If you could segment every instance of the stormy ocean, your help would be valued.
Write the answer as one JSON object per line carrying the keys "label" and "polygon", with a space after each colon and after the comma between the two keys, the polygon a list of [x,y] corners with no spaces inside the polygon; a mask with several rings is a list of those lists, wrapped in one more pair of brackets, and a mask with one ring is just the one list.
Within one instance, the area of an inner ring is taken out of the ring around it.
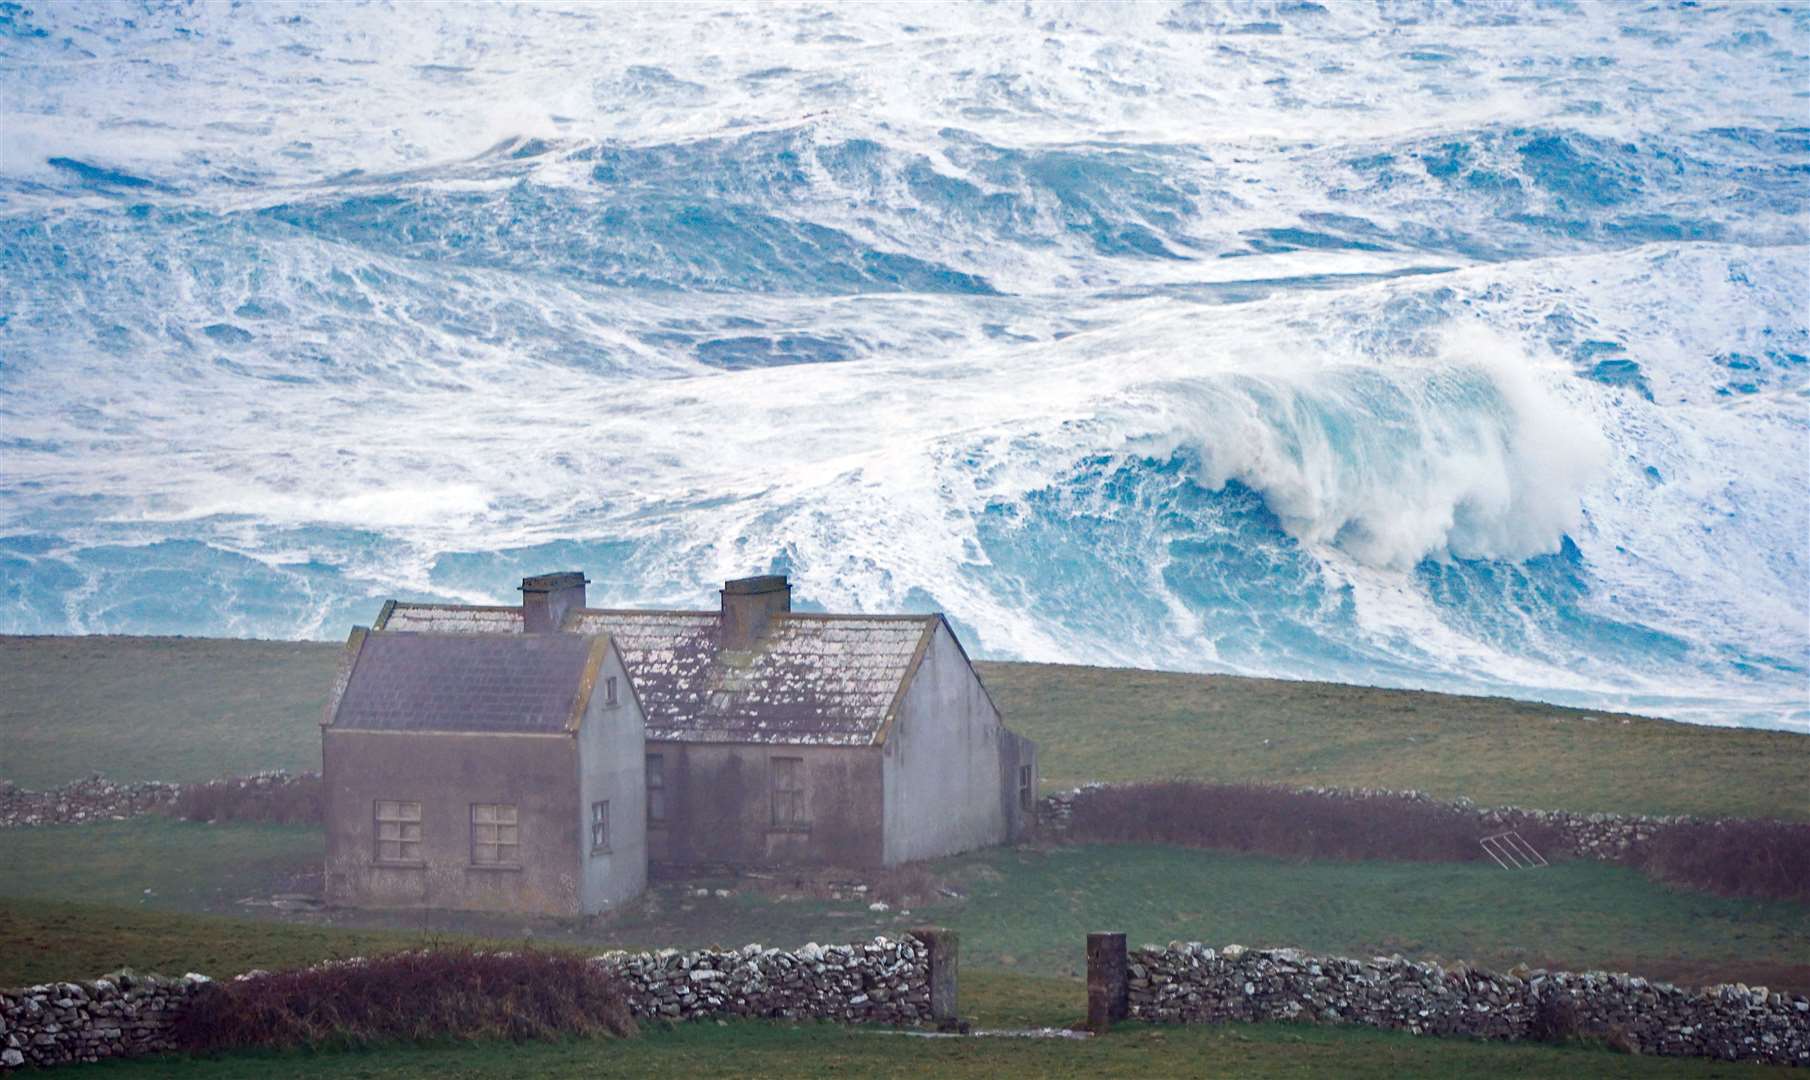
{"label": "stormy ocean", "polygon": [[701,607],[729,575],[789,572],[805,606],[834,610],[945,610],[976,655],[1299,677],[1521,696],[1717,723],[1810,727],[1810,5],[1666,3],[566,6],[27,3],[0,1],[0,631],[340,638],[387,597],[509,603],[524,572],[585,569],[594,605]]}

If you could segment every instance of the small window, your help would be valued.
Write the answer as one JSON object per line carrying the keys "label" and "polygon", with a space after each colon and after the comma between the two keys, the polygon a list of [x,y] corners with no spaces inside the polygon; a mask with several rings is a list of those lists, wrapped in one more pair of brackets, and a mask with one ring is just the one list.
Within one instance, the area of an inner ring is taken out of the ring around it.
{"label": "small window", "polygon": [[647,798],[647,819],[650,824],[664,824],[667,814],[665,791],[664,759],[662,754],[647,754],[646,759],[645,779]]}
{"label": "small window", "polygon": [[610,707],[619,705],[618,676],[607,676],[605,680],[605,704]]}
{"label": "small window", "polygon": [[609,848],[609,804],[606,800],[593,802],[591,806],[591,840],[593,853],[607,852]]}
{"label": "small window", "polygon": [[471,862],[478,865],[519,865],[519,835],[517,806],[509,804],[473,804],[471,808]]}
{"label": "small window", "polygon": [[1019,798],[1021,809],[1027,812],[1033,810],[1034,790],[1032,765],[1021,765],[1019,771]]}
{"label": "small window", "polygon": [[793,757],[775,757],[770,760],[770,777],[772,808],[772,824],[777,827],[788,828],[802,827],[808,824],[804,786],[803,759]]}
{"label": "small window", "polygon": [[375,856],[378,862],[415,862],[421,860],[422,812],[420,802],[378,800],[375,804]]}

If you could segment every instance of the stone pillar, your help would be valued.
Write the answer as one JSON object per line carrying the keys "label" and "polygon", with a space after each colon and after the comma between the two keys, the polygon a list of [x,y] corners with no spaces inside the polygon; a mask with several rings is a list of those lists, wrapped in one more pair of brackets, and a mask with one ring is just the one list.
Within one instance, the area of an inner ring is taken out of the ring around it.
{"label": "stone pillar", "polygon": [[1088,1001],[1088,1027],[1097,1034],[1104,1034],[1113,1023],[1125,1019],[1128,1014],[1128,968],[1126,936],[1123,932],[1098,932],[1088,934],[1086,945]]}
{"label": "stone pillar", "polygon": [[958,992],[959,936],[954,930],[938,927],[928,927],[911,930],[911,935],[926,946],[929,952],[929,973],[931,1018],[940,1023],[958,1021]]}

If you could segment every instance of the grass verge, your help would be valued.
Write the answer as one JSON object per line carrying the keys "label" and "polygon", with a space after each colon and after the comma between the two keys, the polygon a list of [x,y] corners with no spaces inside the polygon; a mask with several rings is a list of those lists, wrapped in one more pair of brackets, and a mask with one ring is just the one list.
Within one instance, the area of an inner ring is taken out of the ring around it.
{"label": "grass verge", "polygon": [[993,1079],[999,1077],[1096,1078],[1101,1076],[1299,1080],[1331,1076],[1412,1080],[1458,1077],[1754,1077],[1790,1074],[1784,1069],[1697,1060],[1634,1058],[1594,1049],[1427,1038],[1349,1028],[1318,1028],[1277,1024],[1177,1027],[1126,1026],[1103,1038],[1083,1041],[1003,1039],[929,1039],[821,1024],[792,1025],[738,1022],[649,1030],[634,1039],[536,1044],[497,1043],[320,1054],[241,1054],[211,1059],[176,1058],[85,1067],[96,1076],[196,1078],[200,1080],[282,1080],[287,1077],[380,1079],[422,1077],[456,1080],[469,1077],[936,1077]]}

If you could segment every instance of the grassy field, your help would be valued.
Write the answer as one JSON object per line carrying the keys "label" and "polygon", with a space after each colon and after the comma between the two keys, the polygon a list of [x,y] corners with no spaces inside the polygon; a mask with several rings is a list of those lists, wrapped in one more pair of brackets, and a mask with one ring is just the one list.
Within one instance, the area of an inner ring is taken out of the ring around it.
{"label": "grassy field", "polygon": [[1810,819],[1810,736],[1698,726],[1496,698],[1470,697],[1314,683],[1053,665],[977,664],[992,694],[1013,727],[1039,742],[1045,786],[1067,787],[1086,781],[1124,781],[1166,778],[1421,789],[1445,797],[1465,796],[1482,803],[1587,811]]}
{"label": "grassy field", "polygon": [[[936,1040],[826,1025],[740,1022],[647,1028],[638,1039],[550,1044],[480,1044],[312,1054],[245,1053],[201,1060],[180,1058],[93,1067],[100,1075],[275,1080],[285,1077],[690,1076],[1115,1076],[1304,1078],[1331,1075],[1362,1077],[1439,1077],[1462,1076],[1742,1077],[1772,1074],[1772,1070],[1710,1062],[1628,1058],[1589,1048],[1498,1044],[1280,1024],[1185,1028],[1127,1025],[1104,1039],[1086,1041]],[[0,975],[5,985],[22,962],[65,977],[80,954],[97,958],[89,967],[215,972],[284,967],[423,944],[420,935],[268,923],[33,901],[0,902],[0,957],[12,969]],[[1031,976],[977,968],[971,958],[961,977],[962,1013],[988,1028],[1069,1027],[1085,1013],[1085,988],[1079,979]],[[521,947],[520,941],[493,941],[494,946]]]}
{"label": "grassy field", "polygon": [[1004,1076],[1063,1078],[1128,1077],[1196,1078],[1225,1077],[1301,1080],[1330,1076],[1440,1080],[1451,1077],[1729,1078],[1791,1075],[1787,1069],[1692,1060],[1623,1057],[1600,1049],[1421,1038],[1395,1033],[1276,1024],[1187,1027],[1126,1026],[1103,1038],[1082,1041],[1007,1039],[927,1039],[869,1029],[741,1022],[724,1024],[691,1024],[623,1040],[534,1044],[487,1044],[315,1054],[244,1054],[204,1060],[176,1059],[84,1066],[85,1072],[102,1077],[175,1077],[217,1080],[460,1078],[508,1076],[563,1077],[940,1077],[991,1080]]}
{"label": "grassy field", "polygon": [[[772,884],[722,879],[728,898],[665,885],[605,923],[403,914],[339,913],[282,916],[238,902],[282,892],[318,892],[322,837],[313,827],[193,824],[148,818],[100,825],[0,831],[0,986],[96,974],[119,967],[221,975],[448,940],[575,949],[853,940],[933,922],[962,931],[964,1011],[988,1026],[1067,1025],[1084,1011],[1080,950],[1085,931],[1124,928],[1135,942],[1197,939],[1217,944],[1290,945],[1360,956],[1390,952],[1483,964],[1619,968],[1690,984],[1726,980],[1810,990],[1810,907],[1718,898],[1656,885],[1631,870],[1576,862],[1518,875],[1473,864],[1308,863],[1152,846],[999,849],[931,863],[929,877],[964,896],[875,914],[860,900],[777,899]],[[1810,737],[1711,729],[1508,701],[1288,682],[1035,665],[985,664],[982,673],[1013,726],[1041,743],[1046,786],[1166,777],[1406,787],[1531,806],[1810,819]],[[230,1077],[574,1075],[1321,1076],[1749,1076],[1765,1070],[1714,1063],[1631,1059],[1590,1049],[1509,1046],[1280,1025],[1124,1030],[1100,1041],[930,1040],[828,1027],[737,1023],[650,1030],[637,1040],[543,1045],[404,1048],[325,1055],[262,1055],[104,1066],[101,1073]],[[318,712],[337,654],[337,646],[193,639],[0,638],[0,778],[42,788],[98,770],[116,779],[194,779],[318,764]]]}
{"label": "grassy field", "polygon": [[[112,824],[0,831],[0,894],[9,920],[0,953],[0,985],[99,972],[123,964],[143,969],[178,965],[216,975],[289,962],[290,932],[304,952],[333,939],[310,936],[353,927],[377,935],[360,941],[411,944],[450,933],[594,949],[848,941],[934,922],[958,929],[969,967],[1062,978],[1080,975],[1083,935],[1097,929],[1124,929],[1135,943],[1200,940],[1213,944],[1287,945],[1357,956],[1393,953],[1483,964],[1617,969],[1689,983],[1729,980],[1810,989],[1810,909],[1800,904],[1732,899],[1661,886],[1626,868],[1577,861],[1512,875],[1484,863],[1305,863],[1160,846],[1097,846],[990,850],[926,864],[932,880],[966,895],[913,909],[871,913],[865,896],[846,900],[778,899],[748,879],[707,882],[734,890],[729,897],[695,897],[683,886],[662,886],[603,923],[471,916],[339,912],[309,917],[332,925],[230,922],[201,926],[191,955],[153,913],[251,914],[235,901],[294,889],[318,872],[322,840],[309,828],[243,824],[201,825],[152,818]],[[109,906],[58,921],[58,901]],[[110,911],[111,929],[79,932],[83,920]],[[247,951],[221,952],[221,940],[237,936]],[[153,952],[141,955],[132,942],[141,932]]]}
{"label": "grassy field", "polygon": [[100,771],[111,779],[191,781],[279,768],[297,771],[320,768],[319,719],[341,647],[323,643],[246,641],[189,638],[56,637],[0,637],[0,778],[37,790]]}
{"label": "grassy field", "polygon": [[[1311,683],[1063,666],[989,663],[978,667],[1012,726],[1040,743],[1046,789],[1092,780],[1192,779],[1415,788],[1487,802],[1582,810],[1810,819],[1810,736],[1701,727],[1513,701]],[[115,779],[197,780],[267,768],[312,769],[320,762],[317,722],[338,653],[338,645],[182,638],[0,637],[0,778],[38,789],[99,771]]]}

